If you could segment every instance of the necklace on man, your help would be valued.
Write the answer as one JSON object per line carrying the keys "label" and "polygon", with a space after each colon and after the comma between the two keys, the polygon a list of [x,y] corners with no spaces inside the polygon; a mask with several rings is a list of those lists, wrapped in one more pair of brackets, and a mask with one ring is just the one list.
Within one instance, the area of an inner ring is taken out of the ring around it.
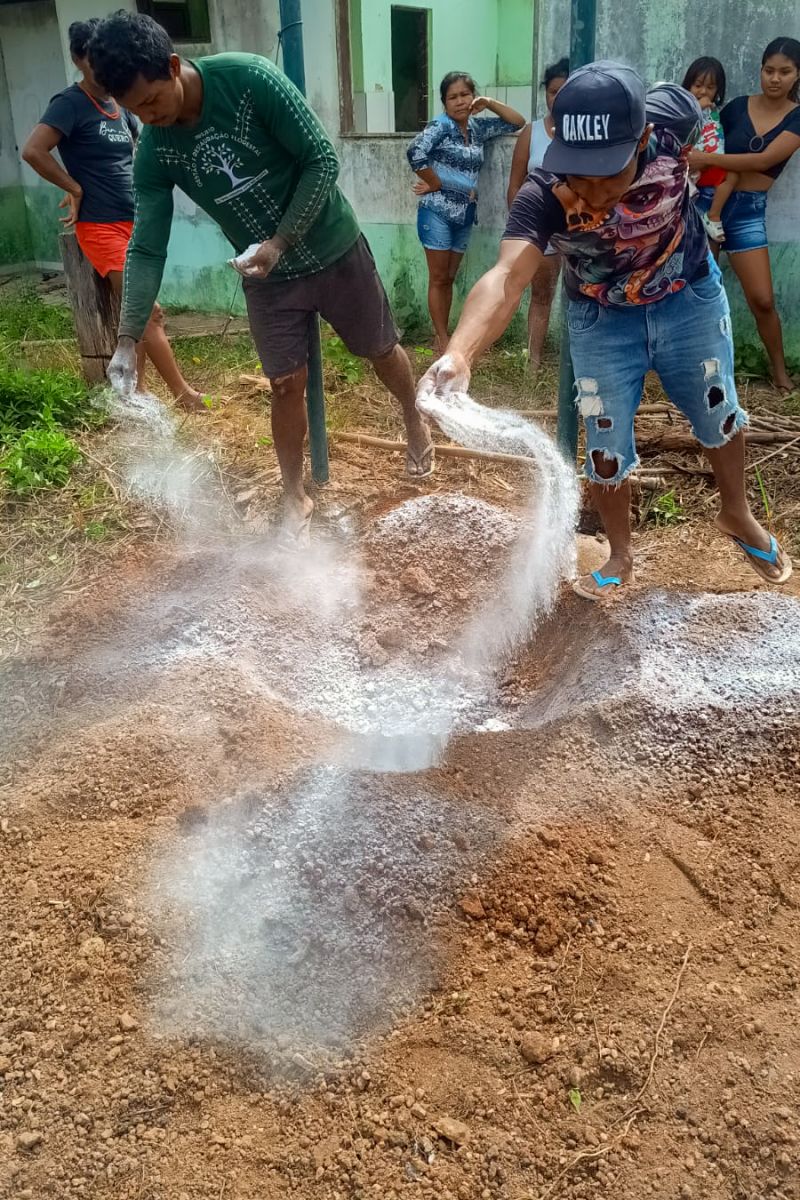
{"label": "necklace on man", "polygon": [[112,112],[106,111],[80,82],[77,86],[87,97],[101,115],[112,120],[117,120],[120,115],[120,110],[113,98],[110,98],[112,103],[115,104],[116,111]]}

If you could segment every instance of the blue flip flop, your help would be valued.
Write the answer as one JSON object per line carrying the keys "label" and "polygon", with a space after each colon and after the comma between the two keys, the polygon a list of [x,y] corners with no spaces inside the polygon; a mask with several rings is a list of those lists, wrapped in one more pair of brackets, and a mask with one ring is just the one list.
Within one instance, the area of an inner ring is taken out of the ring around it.
{"label": "blue flip flop", "polygon": [[779,577],[771,577],[760,565],[762,563],[776,567],[781,550],[776,538],[770,535],[770,551],[765,551],[749,545],[733,535],[729,535],[731,539],[743,552],[748,563],[757,574],[767,582],[771,584],[783,584],[791,577],[793,570],[792,564],[788,556],[784,556],[784,567]]}
{"label": "blue flip flop", "polygon": [[586,590],[581,586],[580,579],[576,580],[572,585],[575,593],[584,598],[595,602],[604,599],[602,589],[611,588],[619,588],[623,586],[623,580],[617,576],[604,577],[599,570],[595,570],[590,573],[590,576],[601,590],[600,592],[591,592]]}

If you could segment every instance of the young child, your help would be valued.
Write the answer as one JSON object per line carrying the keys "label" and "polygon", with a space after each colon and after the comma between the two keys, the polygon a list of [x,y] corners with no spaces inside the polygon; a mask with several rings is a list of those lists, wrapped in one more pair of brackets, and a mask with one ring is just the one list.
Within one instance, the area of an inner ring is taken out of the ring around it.
{"label": "young child", "polygon": [[[724,154],[724,138],[719,111],[725,100],[726,80],[724,68],[718,59],[711,57],[700,57],[691,64],[686,73],[682,86],[696,97],[703,112],[705,120],[696,148],[708,154]],[[724,206],[735,189],[738,176],[717,167],[709,167],[701,173],[695,181],[698,191],[698,205],[704,225],[711,239],[719,244],[726,240],[721,216]]]}

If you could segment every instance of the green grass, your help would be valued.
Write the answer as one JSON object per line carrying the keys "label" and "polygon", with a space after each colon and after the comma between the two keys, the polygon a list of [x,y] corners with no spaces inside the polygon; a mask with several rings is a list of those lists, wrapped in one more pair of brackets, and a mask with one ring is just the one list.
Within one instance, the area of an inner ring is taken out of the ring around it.
{"label": "green grass", "polygon": [[[0,294],[0,483],[5,493],[21,498],[47,488],[64,486],[81,457],[79,449],[66,431],[100,425],[106,419],[103,410],[93,402],[93,392],[74,370],[49,366],[33,369],[25,364],[24,345],[31,341],[46,343],[74,338],[71,314],[64,306],[47,304],[31,290]],[[52,354],[56,359],[65,347],[53,345]]]}
{"label": "green grass", "polygon": [[783,408],[786,415],[796,416],[800,416],[800,391],[795,391],[790,394],[782,398]]}
{"label": "green grass", "polygon": [[546,346],[543,363],[535,373],[530,368],[527,348],[499,345],[479,360],[474,370],[470,390],[475,399],[492,404],[521,409],[551,408],[556,406],[558,393],[558,359],[552,346]]}
{"label": "green grass", "polygon": [[69,338],[74,337],[74,327],[70,310],[66,305],[49,305],[31,289],[13,293],[7,297],[0,293],[0,342],[13,342]]}
{"label": "green grass", "polygon": [[645,516],[660,527],[667,527],[682,523],[687,520],[683,505],[673,489],[658,496],[650,505]]}
{"label": "green grass", "polygon": [[92,403],[91,391],[84,381],[71,371],[47,369],[33,370],[11,366],[0,360],[0,443],[12,440],[22,431],[40,424],[50,427],[55,424],[70,428],[94,426],[103,422],[102,411]]}
{"label": "green grass", "polygon": [[70,476],[71,469],[81,458],[80,449],[63,431],[53,426],[40,425],[26,429],[0,458],[0,475],[9,491],[18,496],[25,496],[45,488],[65,486]]}
{"label": "green grass", "polygon": [[772,507],[762,474],[758,466],[755,466],[755,474],[764,510],[765,517],[768,523],[772,521]]}
{"label": "green grass", "polygon": [[352,355],[347,349],[341,338],[325,330],[322,337],[322,353],[327,385],[335,390],[341,387],[352,386],[361,382],[364,375],[364,364],[362,360]]}
{"label": "green grass", "polygon": [[[174,337],[172,343],[179,364],[198,387],[215,386],[219,383],[219,376],[227,372],[260,373],[262,369],[249,332],[237,332],[213,336],[188,338]],[[363,382],[365,370],[363,361],[349,353],[342,340],[324,326],[322,332],[322,352],[327,387],[334,391]],[[204,381],[204,370],[208,378]]]}
{"label": "green grass", "polygon": [[260,371],[259,360],[249,333],[234,332],[229,334],[187,338],[175,337],[170,340],[181,369],[185,369],[198,387],[203,387],[203,372],[204,368],[210,373],[236,370],[248,373]]}

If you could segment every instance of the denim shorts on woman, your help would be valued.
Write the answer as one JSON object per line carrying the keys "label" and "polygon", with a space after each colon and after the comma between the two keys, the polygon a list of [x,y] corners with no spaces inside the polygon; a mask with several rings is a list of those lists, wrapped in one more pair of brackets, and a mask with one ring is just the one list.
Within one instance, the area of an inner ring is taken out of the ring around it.
{"label": "denim shorts on woman", "polygon": [[[709,258],[709,272],[670,296],[648,304],[617,308],[605,307],[592,300],[569,300],[568,313],[570,348],[576,382],[576,401],[586,427],[586,476],[594,482],[616,487],[638,464],[634,433],[634,416],[640,404],[646,372],[656,371],[669,398],[690,422],[694,436],[706,448],[720,448],[747,424],[747,415],[739,406],[733,372],[733,346],[728,303],[717,265]],[[598,466],[614,465],[609,477],[596,472]]]}
{"label": "denim shorts on woman", "polygon": [[[725,233],[725,241],[722,245],[723,250],[731,254],[764,248],[768,246],[766,223],[767,192],[733,192],[722,211],[722,222]],[[709,212],[714,195],[714,188],[699,188],[695,203],[701,212]]]}
{"label": "denim shorts on woman", "polygon": [[461,254],[466,252],[473,224],[461,225],[452,224],[441,214],[422,205],[418,209],[417,224],[418,236],[423,247],[428,250],[437,251],[448,251]]}

